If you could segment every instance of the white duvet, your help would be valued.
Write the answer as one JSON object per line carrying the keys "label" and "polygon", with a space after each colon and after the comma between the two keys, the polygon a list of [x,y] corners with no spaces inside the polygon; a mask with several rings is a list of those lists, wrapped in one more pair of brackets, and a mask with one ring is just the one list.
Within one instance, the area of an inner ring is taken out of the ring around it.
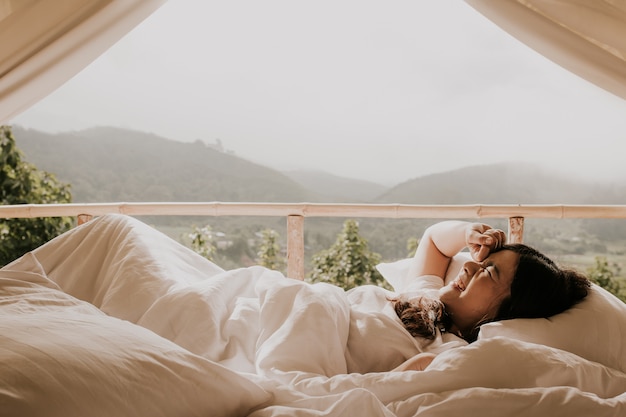
{"label": "white duvet", "polygon": [[[436,346],[424,346],[405,331],[386,298],[393,294],[377,287],[363,287],[347,292],[327,284],[306,284],[260,266],[224,271],[143,223],[125,216],[113,215],[100,217],[54,240],[2,269],[14,285],[16,278],[97,306],[98,320],[115,320],[115,326],[133,327],[180,350],[191,359],[195,379],[207,368],[207,386],[185,389],[194,400],[195,415],[203,415],[197,403],[203,391],[210,406],[204,415],[300,416],[448,416],[452,415],[489,416],[626,416],[626,373],[558,349],[501,337],[488,338],[468,345],[453,337]],[[67,330],[56,323],[55,332],[75,332],[76,303],[60,307],[57,299],[51,306],[40,298],[25,311],[6,301],[0,302],[0,319],[9,327],[8,314],[31,314],[33,309],[54,309],[54,317],[66,315]],[[168,378],[181,370],[167,371],[162,377],[148,369],[142,377],[155,395],[183,408],[192,403],[184,395],[168,396]],[[441,352],[430,366],[423,372],[386,372],[423,349]],[[130,414],[142,402],[131,395],[126,403]],[[7,283],[1,293],[5,300],[11,299]],[[30,396],[30,401],[48,401],[43,397]],[[3,380],[0,393],[12,382]],[[193,415],[167,412],[162,415]],[[4,403],[0,394],[0,415]]]}

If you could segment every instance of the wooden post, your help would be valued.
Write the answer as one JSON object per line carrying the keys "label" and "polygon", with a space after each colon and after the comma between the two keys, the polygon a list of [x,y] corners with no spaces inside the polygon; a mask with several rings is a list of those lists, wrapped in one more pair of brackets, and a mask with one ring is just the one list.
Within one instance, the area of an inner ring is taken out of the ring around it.
{"label": "wooden post", "polygon": [[93,216],[88,214],[79,214],[77,217],[77,224],[80,225],[81,225],[89,221],[93,218]]}
{"label": "wooden post", "polygon": [[304,280],[304,217],[299,215],[288,215],[287,220],[287,277]]}
{"label": "wooden post", "polygon": [[508,243],[522,243],[523,241],[524,217],[510,217],[509,220]]}

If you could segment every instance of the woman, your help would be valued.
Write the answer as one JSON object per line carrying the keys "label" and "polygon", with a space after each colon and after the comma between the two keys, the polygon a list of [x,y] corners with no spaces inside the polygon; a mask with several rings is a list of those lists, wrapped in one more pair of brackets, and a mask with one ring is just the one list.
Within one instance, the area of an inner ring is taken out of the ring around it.
{"label": "woman", "polygon": [[[393,300],[396,312],[411,335],[434,339],[437,335],[437,331],[454,333],[470,342],[475,341],[481,325],[493,321],[516,318],[532,318],[549,317],[564,311],[584,298],[587,294],[590,283],[585,276],[573,270],[559,268],[554,262],[539,252],[523,244],[505,245],[506,235],[502,230],[492,228],[486,224],[457,221],[444,221],[431,226],[425,231],[415,255],[410,272],[414,278],[419,294],[408,294]],[[456,278],[444,286],[444,279],[453,257],[466,247],[469,251],[472,259],[464,263]],[[434,354],[422,353],[408,360],[395,370],[422,370],[433,360]],[[436,296],[431,295],[434,289],[438,289]]]}

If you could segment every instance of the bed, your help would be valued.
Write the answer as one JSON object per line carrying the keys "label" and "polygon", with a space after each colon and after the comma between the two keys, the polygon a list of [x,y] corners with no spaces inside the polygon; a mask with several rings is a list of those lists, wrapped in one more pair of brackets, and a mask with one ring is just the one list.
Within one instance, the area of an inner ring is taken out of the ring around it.
{"label": "bed", "polygon": [[[145,223],[128,216],[115,214],[98,217],[50,241],[0,270],[0,416],[322,416],[448,416],[457,414],[483,416],[626,416],[626,305],[596,285],[586,301],[551,319],[515,320],[484,325],[478,340],[470,345],[452,336],[436,346],[424,346],[411,337],[389,311],[386,289],[365,286],[347,292],[326,284],[309,284],[259,266],[225,271]],[[389,372],[396,365],[420,351],[441,352],[425,371]],[[407,260],[378,265],[380,270],[398,292],[411,283],[406,277]]]}

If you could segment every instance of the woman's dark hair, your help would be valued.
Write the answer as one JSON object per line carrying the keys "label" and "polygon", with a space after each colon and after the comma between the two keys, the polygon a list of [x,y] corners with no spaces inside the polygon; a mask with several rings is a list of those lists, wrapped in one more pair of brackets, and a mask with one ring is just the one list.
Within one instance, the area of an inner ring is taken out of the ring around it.
{"label": "woman's dark hair", "polygon": [[[546,318],[561,313],[585,298],[591,285],[589,280],[578,271],[561,268],[540,252],[524,244],[510,244],[502,246],[499,250],[511,250],[519,255],[519,261],[510,289],[510,295],[502,301],[495,317],[486,318],[477,324],[469,334],[464,334],[461,336],[470,342],[476,340],[481,325],[489,322],[517,318]],[[436,336],[438,328],[449,329],[452,323],[445,311],[445,306],[439,300],[423,297],[408,302],[400,297],[392,300],[396,313],[411,335],[433,340]]]}
{"label": "woman's dark hair", "polygon": [[437,328],[447,329],[451,324],[448,316],[445,312],[445,306],[440,300],[428,297],[420,297],[409,302],[401,298],[397,298],[391,299],[396,313],[409,333],[415,337],[421,337],[430,340],[434,340],[437,334]]}
{"label": "woman's dark hair", "polygon": [[493,321],[517,318],[546,318],[562,312],[574,305],[586,297],[591,284],[589,280],[580,272],[570,269],[561,268],[540,252],[524,244],[509,244],[503,245],[502,249],[511,250],[519,255],[519,262],[511,285],[510,296],[503,300]]}

